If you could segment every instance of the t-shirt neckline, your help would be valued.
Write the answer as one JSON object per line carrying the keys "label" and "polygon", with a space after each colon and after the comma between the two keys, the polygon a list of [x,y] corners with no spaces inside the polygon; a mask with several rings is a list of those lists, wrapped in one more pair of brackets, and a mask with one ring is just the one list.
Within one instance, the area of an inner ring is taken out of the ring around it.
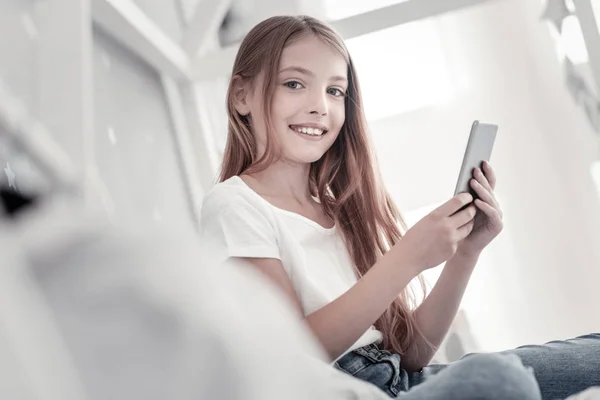
{"label": "t-shirt neckline", "polygon": [[276,211],[302,221],[320,231],[325,234],[334,234],[336,229],[336,223],[330,228],[326,228],[321,225],[315,221],[300,214],[287,210],[281,208],[274,205],[267,200],[261,196],[248,185],[240,176],[234,176],[229,179],[234,179],[242,186],[263,202]]}

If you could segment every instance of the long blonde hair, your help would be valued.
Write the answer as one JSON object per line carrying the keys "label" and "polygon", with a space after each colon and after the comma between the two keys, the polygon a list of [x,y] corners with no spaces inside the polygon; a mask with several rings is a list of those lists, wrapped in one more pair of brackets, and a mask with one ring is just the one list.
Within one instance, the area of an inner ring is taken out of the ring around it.
{"label": "long blonde hair", "polygon": [[[400,240],[407,226],[383,185],[368,136],[358,82],[352,60],[341,38],[332,28],[313,18],[306,16],[276,16],[263,21],[251,30],[242,42],[233,66],[232,76],[251,82],[262,72],[266,78],[263,89],[264,107],[264,120],[269,121],[275,82],[267,77],[277,76],[282,50],[293,41],[307,34],[315,35],[343,55],[348,65],[348,88],[345,100],[345,122],[337,139],[321,159],[311,164],[309,182],[311,193],[321,201],[325,211],[335,222],[341,232],[359,277],[363,276],[388,249]],[[227,103],[229,120],[227,141],[221,170],[220,181],[239,175],[266,168],[275,159],[277,150],[272,135],[267,131],[266,151],[258,159],[256,142],[248,118],[239,114],[233,104],[235,86],[232,79],[228,90]],[[411,309],[416,305],[415,294],[408,286],[374,324],[383,333],[383,348],[402,354],[413,344],[416,335],[421,335]],[[423,289],[424,281],[419,277]]]}

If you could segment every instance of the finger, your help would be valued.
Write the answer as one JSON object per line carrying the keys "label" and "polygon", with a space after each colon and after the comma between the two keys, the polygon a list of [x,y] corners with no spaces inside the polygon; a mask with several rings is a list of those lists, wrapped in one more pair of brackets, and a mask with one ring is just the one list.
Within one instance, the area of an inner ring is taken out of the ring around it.
{"label": "finger", "polygon": [[466,224],[473,220],[476,214],[476,208],[473,204],[463,210],[456,213],[452,216],[450,218],[452,225],[457,228],[461,227]]}
{"label": "finger", "polygon": [[446,217],[452,215],[465,206],[469,204],[473,201],[473,197],[470,193],[466,192],[465,193],[461,193],[453,197],[448,201],[440,206],[434,211],[442,217]]}
{"label": "finger", "polygon": [[493,193],[493,187],[492,189],[491,185],[485,175],[480,168],[475,168],[473,174],[474,178],[485,188],[489,191]]}
{"label": "finger", "polygon": [[467,237],[472,231],[474,227],[474,220],[471,220],[471,221],[464,225],[460,227],[457,231],[459,239],[460,240],[461,240]]}
{"label": "finger", "polygon": [[486,161],[484,161],[482,166],[483,170],[484,173],[492,189],[495,189],[496,185],[497,179],[496,175],[490,163]]}
{"label": "finger", "polygon": [[493,221],[501,221],[501,217],[499,211],[495,208],[480,199],[476,199],[474,203],[476,207],[480,209],[485,215]]}
{"label": "finger", "polygon": [[475,191],[479,198],[493,207],[499,209],[499,205],[495,198],[489,190],[484,187],[476,180],[472,179],[470,182],[471,186]]}
{"label": "finger", "polygon": [[[493,200],[487,202],[495,208],[496,208],[502,218],[502,212],[498,201],[493,188],[484,173],[480,172],[482,171],[477,169],[474,171],[474,175],[478,178],[478,182],[485,188],[487,189]],[[484,166],[485,169],[485,163]]]}

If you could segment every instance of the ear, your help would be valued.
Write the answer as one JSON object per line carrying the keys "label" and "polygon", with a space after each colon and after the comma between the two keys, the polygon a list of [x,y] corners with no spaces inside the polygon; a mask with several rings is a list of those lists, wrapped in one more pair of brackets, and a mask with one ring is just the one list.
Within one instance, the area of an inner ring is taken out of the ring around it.
{"label": "ear", "polygon": [[249,82],[238,75],[237,75],[232,78],[233,96],[233,104],[238,113],[243,116],[247,116],[250,112],[249,98],[251,93],[250,92],[250,87]]}

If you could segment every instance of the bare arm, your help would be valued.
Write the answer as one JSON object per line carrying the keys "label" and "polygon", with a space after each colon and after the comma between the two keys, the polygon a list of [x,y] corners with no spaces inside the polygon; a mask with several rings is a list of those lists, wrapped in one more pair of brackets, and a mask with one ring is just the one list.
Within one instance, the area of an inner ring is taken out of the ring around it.
{"label": "bare arm", "polygon": [[416,341],[414,346],[402,357],[402,366],[408,371],[418,371],[429,363],[446,335],[454,319],[472,273],[479,257],[463,257],[457,253],[447,262],[439,278],[431,292],[414,312],[418,326],[429,342],[434,345],[433,350],[421,337]]}
{"label": "bare arm", "polygon": [[[503,230],[502,212],[494,194],[496,179],[492,167],[485,161],[483,164],[484,172],[477,168],[473,174],[475,179],[471,180],[471,186],[477,193],[479,197],[474,204],[478,209],[479,223],[469,236],[461,244],[463,251],[458,251],[447,262],[438,281],[430,294],[420,306],[415,311],[417,322],[425,337],[437,348],[443,340],[455,316],[470,278],[478,260],[480,252]],[[435,351],[419,338],[403,362],[406,369],[417,370],[429,363]]]}
{"label": "bare arm", "polygon": [[[351,346],[382,314],[399,294],[419,272],[414,266],[403,264],[399,265],[397,261],[392,262],[384,257],[373,266],[354,286],[341,296],[327,305],[309,315],[305,319],[309,326],[325,349],[332,360],[338,357]],[[267,275],[271,280],[288,294],[300,311],[300,303],[289,279],[280,261],[273,259],[247,259],[255,267]]]}

